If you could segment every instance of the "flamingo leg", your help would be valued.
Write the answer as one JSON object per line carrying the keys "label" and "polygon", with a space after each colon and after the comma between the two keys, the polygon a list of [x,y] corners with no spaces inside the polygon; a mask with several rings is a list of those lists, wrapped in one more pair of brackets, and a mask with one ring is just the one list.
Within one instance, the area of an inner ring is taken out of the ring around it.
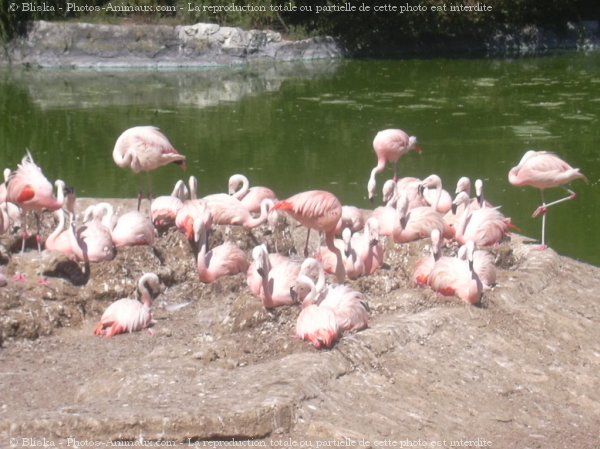
{"label": "flamingo leg", "polygon": [[25,245],[27,237],[27,231],[26,212],[23,211],[21,215],[22,227],[21,233],[22,239],[21,253],[23,253],[25,249]]}
{"label": "flamingo leg", "polygon": [[307,233],[307,235],[304,250],[304,256],[305,258],[308,257],[308,249],[310,234],[310,228],[308,228]]}
{"label": "flamingo leg", "polygon": [[541,194],[542,201],[542,205],[537,208],[532,215],[533,218],[535,218],[542,214],[542,229],[541,244],[542,248],[546,248],[545,239],[545,233],[546,217],[549,207],[571,200],[576,199],[576,193],[570,189],[563,187],[569,194],[569,195],[563,198],[554,201],[549,203],[545,203],[544,197],[543,190],[540,190]]}

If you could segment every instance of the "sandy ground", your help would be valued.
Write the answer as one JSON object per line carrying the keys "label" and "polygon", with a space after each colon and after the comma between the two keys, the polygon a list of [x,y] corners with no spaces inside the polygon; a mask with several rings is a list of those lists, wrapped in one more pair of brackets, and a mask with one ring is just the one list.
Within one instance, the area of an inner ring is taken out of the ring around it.
{"label": "sandy ground", "polygon": [[[0,291],[0,447],[79,446],[121,444],[153,446],[260,445],[280,447],[321,446],[397,447],[598,448],[600,439],[600,384],[599,269],[555,254],[552,250],[537,251],[517,235],[497,249],[498,285],[486,293],[477,308],[410,285],[409,276],[426,243],[387,246],[386,266],[373,276],[348,282],[367,297],[371,311],[369,329],[344,337],[332,350],[318,350],[294,337],[294,326],[300,308],[293,306],[267,311],[249,292],[242,273],[207,286],[198,281],[192,247],[174,230],[159,237],[154,247],[125,248],[112,261],[85,267],[45,252],[14,253],[14,240],[3,238],[0,250],[0,266],[9,281]],[[134,295],[137,279],[146,270],[158,273],[164,290],[154,304],[155,324],[151,330],[104,339],[92,335],[102,311],[115,299]],[[213,241],[229,238],[248,251],[261,240],[282,252],[295,252],[305,233],[290,226],[271,234],[264,230],[219,230]],[[46,234],[53,221],[48,216],[44,222]]]}

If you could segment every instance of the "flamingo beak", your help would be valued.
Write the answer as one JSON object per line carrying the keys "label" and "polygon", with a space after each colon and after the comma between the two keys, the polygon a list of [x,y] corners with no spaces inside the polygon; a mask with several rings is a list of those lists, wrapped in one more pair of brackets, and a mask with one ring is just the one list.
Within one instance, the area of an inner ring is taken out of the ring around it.
{"label": "flamingo beak", "polygon": [[418,153],[416,154],[420,154],[424,151],[423,150],[419,145],[415,145],[414,147],[414,151]]}
{"label": "flamingo beak", "polygon": [[295,287],[290,287],[290,296],[295,303],[299,302],[298,299],[298,294],[294,288]]}

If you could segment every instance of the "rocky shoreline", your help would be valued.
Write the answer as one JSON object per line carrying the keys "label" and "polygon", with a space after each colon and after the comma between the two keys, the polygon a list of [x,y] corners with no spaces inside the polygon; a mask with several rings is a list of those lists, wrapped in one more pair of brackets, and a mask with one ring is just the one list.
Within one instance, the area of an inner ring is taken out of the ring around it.
{"label": "rocky shoreline", "polygon": [[324,37],[293,41],[284,39],[280,33],[267,30],[246,30],[206,23],[182,26],[136,24],[132,25],[117,25],[64,22],[37,21],[30,24],[26,35],[11,41],[0,58],[0,65],[72,68],[168,68],[245,64],[255,62],[291,61],[340,58],[344,55],[341,48],[332,38]]}
{"label": "rocky shoreline", "polygon": [[[426,250],[426,242],[386,246],[385,266],[373,275],[347,282],[366,296],[371,310],[369,329],[345,337],[331,350],[320,351],[293,336],[298,307],[290,306],[268,311],[248,291],[244,274],[224,278],[213,284],[201,284],[196,273],[193,249],[180,233],[171,231],[160,235],[153,246],[123,248],[112,261],[85,267],[57,255],[36,252],[34,238],[25,254],[18,254],[19,238],[3,236],[0,257],[9,285],[0,288],[0,445],[13,441],[18,448],[42,441],[55,446],[78,442],[96,445],[124,444],[194,446],[223,442],[269,446],[298,445],[300,441],[340,446],[345,441],[356,447],[381,447],[384,441],[421,441],[434,442],[485,441],[486,446],[507,448],[540,447],[556,448],[591,447],[597,443],[600,418],[600,392],[595,386],[597,381],[600,329],[597,325],[600,269],[559,255],[552,250],[538,251],[518,234],[496,248],[498,275],[496,288],[485,292],[479,308],[411,285],[410,277],[416,261]],[[164,288],[155,302],[153,334],[144,331],[103,340],[92,333],[103,310],[115,299],[132,295],[141,272],[157,272]],[[219,229],[212,238],[233,240],[248,252],[259,240],[283,253],[298,253],[304,245],[305,230],[291,222],[270,233],[264,228],[248,231]],[[117,210],[135,208],[134,200],[119,200]],[[44,236],[53,226],[50,216],[41,224]],[[77,200],[83,209],[92,199]],[[310,247],[319,243],[315,235]]]}

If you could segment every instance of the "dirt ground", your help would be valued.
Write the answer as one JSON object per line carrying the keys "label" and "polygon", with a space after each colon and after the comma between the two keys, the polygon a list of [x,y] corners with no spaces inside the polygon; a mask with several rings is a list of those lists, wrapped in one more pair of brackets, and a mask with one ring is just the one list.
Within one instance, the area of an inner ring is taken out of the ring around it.
{"label": "dirt ground", "polygon": [[[373,276],[348,282],[367,297],[371,311],[369,329],[344,337],[332,350],[318,350],[293,336],[298,307],[290,306],[268,311],[249,292],[242,273],[205,286],[197,279],[193,248],[174,230],[158,237],[154,247],[122,248],[113,261],[94,264],[87,268],[56,255],[31,249],[19,255],[17,240],[3,237],[0,249],[0,271],[8,281],[0,290],[0,447],[141,445],[145,446],[284,446],[560,448],[600,448],[600,350],[599,301],[600,269],[557,255],[553,250],[537,251],[519,235],[497,248],[498,282],[477,308],[410,285],[409,277],[416,261],[426,250],[425,243],[386,246],[386,266]],[[93,329],[104,309],[115,299],[134,296],[136,283],[142,272],[157,272],[164,289],[153,305],[156,324],[149,330],[106,339],[93,336]],[[254,245],[265,240],[272,251],[296,252],[306,231],[283,226],[272,234],[261,228],[252,231],[220,229],[213,240],[232,239],[249,252]],[[50,215],[43,221],[45,236],[53,223]],[[121,201],[121,209],[133,208],[133,203]],[[81,211],[90,200],[81,199]]]}

